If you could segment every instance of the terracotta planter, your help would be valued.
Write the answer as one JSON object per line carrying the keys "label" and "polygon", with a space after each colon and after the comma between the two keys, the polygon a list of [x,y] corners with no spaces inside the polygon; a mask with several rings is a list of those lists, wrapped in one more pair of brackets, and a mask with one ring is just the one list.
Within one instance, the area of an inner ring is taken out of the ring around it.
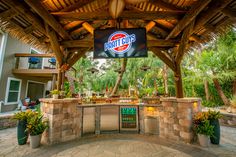
{"label": "terracotta planter", "polygon": [[30,135],[30,144],[31,148],[34,148],[32,149],[39,147],[40,145],[42,134],[38,135],[33,135],[35,136]]}
{"label": "terracotta planter", "polygon": [[201,134],[198,134],[198,136],[199,144],[204,147],[208,147],[210,142],[210,140],[209,136]]}
{"label": "terracotta planter", "polygon": [[58,94],[54,94],[52,95],[53,99],[58,99],[59,94],[58,96]]}

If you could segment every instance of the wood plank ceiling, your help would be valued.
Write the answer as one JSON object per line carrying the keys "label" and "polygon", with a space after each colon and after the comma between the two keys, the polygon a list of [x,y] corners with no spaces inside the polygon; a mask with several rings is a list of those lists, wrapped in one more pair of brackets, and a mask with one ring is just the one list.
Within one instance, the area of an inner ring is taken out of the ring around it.
{"label": "wood plank ceiling", "polygon": [[[76,55],[72,52],[78,52],[84,54],[87,49],[91,50],[93,43],[93,33],[94,29],[104,29],[118,26],[118,20],[121,27],[145,27],[147,31],[148,45],[150,49],[157,49],[162,51],[169,58],[177,57],[178,62],[181,60],[186,50],[184,49],[209,40],[209,33],[217,31],[221,26],[235,22],[236,1],[230,0],[168,0],[40,0],[0,0],[0,16],[1,22],[4,21],[10,22],[12,26],[16,27],[23,32],[36,40],[40,43],[47,45],[51,45],[51,49],[56,55],[59,62],[67,62]],[[183,33],[190,25],[193,25],[190,31],[187,35]],[[184,52],[173,51],[177,48]],[[83,56],[77,54],[77,58]]]}

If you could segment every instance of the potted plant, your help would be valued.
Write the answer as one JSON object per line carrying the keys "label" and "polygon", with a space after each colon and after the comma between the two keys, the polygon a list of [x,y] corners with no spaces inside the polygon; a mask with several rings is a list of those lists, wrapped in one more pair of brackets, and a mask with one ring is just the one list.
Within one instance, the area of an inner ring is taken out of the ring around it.
{"label": "potted plant", "polygon": [[48,129],[48,121],[43,119],[43,115],[42,114],[38,112],[34,112],[34,114],[28,119],[27,124],[26,130],[30,135],[30,142],[31,148],[35,148],[39,147],[41,140],[42,133],[44,132],[47,127]]}
{"label": "potted plant", "polygon": [[53,98],[54,99],[58,99],[60,92],[59,90],[54,90],[50,91],[51,94]]}
{"label": "potted plant", "polygon": [[27,110],[25,111],[21,111],[14,114],[13,119],[17,120],[17,137],[18,143],[19,145],[23,145],[26,144],[28,137],[28,132],[24,131],[26,130],[27,122],[27,121],[32,114],[32,111],[31,110]]}
{"label": "potted plant", "polygon": [[208,113],[208,119],[210,123],[210,125],[212,125],[214,127],[213,132],[213,136],[211,137],[210,138],[212,144],[219,144],[220,140],[220,127],[219,120],[222,116],[219,111],[215,111],[209,110]]}
{"label": "potted plant", "polygon": [[204,147],[207,147],[209,144],[210,138],[211,136],[212,138],[214,130],[213,132],[214,127],[212,125],[211,126],[209,121],[208,118],[208,113],[201,112],[197,114],[196,114],[194,118],[194,129],[198,136],[199,144]]}

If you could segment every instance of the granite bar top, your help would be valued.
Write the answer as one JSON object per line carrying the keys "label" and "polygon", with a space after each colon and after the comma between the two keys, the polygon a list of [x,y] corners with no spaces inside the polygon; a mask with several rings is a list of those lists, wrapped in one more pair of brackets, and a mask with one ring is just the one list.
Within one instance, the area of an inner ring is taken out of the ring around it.
{"label": "granite bar top", "polygon": [[161,107],[161,105],[159,104],[147,104],[139,103],[141,104],[137,103],[136,104],[128,103],[96,103],[98,104],[94,103],[95,104],[90,103],[92,104],[79,104],[78,107],[89,107],[104,106],[137,106],[152,107]]}

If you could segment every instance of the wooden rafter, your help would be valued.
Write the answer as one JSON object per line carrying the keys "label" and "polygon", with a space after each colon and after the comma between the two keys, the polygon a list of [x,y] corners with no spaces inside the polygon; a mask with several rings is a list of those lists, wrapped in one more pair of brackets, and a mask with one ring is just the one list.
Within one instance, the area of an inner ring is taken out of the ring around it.
{"label": "wooden rafter", "polygon": [[175,71],[175,66],[173,61],[164,53],[162,52],[164,51],[162,51],[158,48],[151,47],[150,50],[158,57],[170,68],[174,71]]}
{"label": "wooden rafter", "polygon": [[167,10],[178,11],[182,12],[186,12],[186,11],[177,7],[176,6],[169,3],[165,2],[162,0],[149,0],[149,4],[150,3],[154,5],[159,7],[160,8]]}
{"label": "wooden rafter", "polygon": [[166,38],[166,39],[175,38],[179,35],[179,34],[187,25],[193,21],[200,12],[212,1],[210,0],[206,0],[202,1],[198,1],[197,4],[193,5],[193,6],[187,14],[181,19],[170,33]]}
{"label": "wooden rafter", "polygon": [[[164,19],[151,19],[154,21],[159,24],[163,27],[165,27],[171,30],[174,26],[172,23]],[[143,10],[135,6],[131,5],[127,5],[126,8],[129,9],[137,11],[143,11]]]}
{"label": "wooden rafter", "polygon": [[32,25],[24,29],[24,31],[26,34],[30,34],[34,31],[34,27]]}
{"label": "wooden rafter", "polygon": [[89,24],[88,22],[84,22],[82,25],[85,29],[93,35],[94,33],[94,27]]}
{"label": "wooden rafter", "polygon": [[194,33],[198,32],[201,27],[203,26],[212,18],[220,11],[224,9],[228,4],[232,2],[232,0],[215,0],[213,4],[208,7],[207,11],[201,14],[199,18],[196,19],[194,29],[192,33]]}
{"label": "wooden rafter", "polygon": [[180,63],[186,51],[186,46],[187,48],[188,42],[190,40],[188,40],[190,36],[194,26],[194,21],[192,21],[185,29],[183,32],[180,43],[178,50],[178,52],[175,59],[177,64],[181,64]]}
{"label": "wooden rafter", "polygon": [[72,22],[71,22],[67,24],[63,27],[65,30],[68,30],[73,28],[83,23],[85,21],[74,21]]}
{"label": "wooden rafter", "polygon": [[150,21],[145,27],[146,28],[146,32],[150,31],[156,24],[154,21]]}
{"label": "wooden rafter", "polygon": [[23,16],[27,18],[27,20],[31,23],[33,27],[37,29],[45,35],[47,36],[46,29],[45,31],[44,26],[40,20],[20,2],[18,0],[14,0],[8,1],[10,0],[4,0],[4,2],[8,4],[13,10],[14,8],[14,11]]}
{"label": "wooden rafter", "polygon": [[11,9],[5,11],[0,13],[0,18],[6,20],[7,21],[18,15],[17,12],[13,11],[15,10],[11,8]]}
{"label": "wooden rafter", "polygon": [[223,14],[231,18],[232,19],[236,20],[236,9],[234,9],[234,10],[228,7],[227,7],[223,9],[222,12]]}
{"label": "wooden rafter", "polygon": [[63,53],[61,51],[57,36],[54,30],[52,30],[49,28],[47,27],[50,27],[46,25],[47,30],[51,45],[51,47],[53,51],[53,52],[55,55],[57,61],[58,61],[60,67],[62,65],[63,59]]}
{"label": "wooden rafter", "polygon": [[109,3],[109,12],[111,16],[113,19],[117,19],[120,15],[125,7],[125,1],[123,0],[110,0]]}
{"label": "wooden rafter", "polygon": [[[147,25],[147,23],[143,20],[137,20],[135,21],[131,20],[128,22],[137,27],[146,27]],[[161,28],[156,26],[153,26],[152,29],[154,32],[158,32],[159,35],[160,33],[162,37],[166,37],[168,34],[168,32]],[[149,31],[151,31],[150,29]]]}
{"label": "wooden rafter", "polygon": [[40,2],[41,1],[35,0],[25,0],[25,1],[33,10],[37,12],[37,14],[43,18],[45,22],[49,25],[64,39],[71,39],[70,35],[66,32],[63,28],[51,14],[49,14],[49,12],[44,8]]}
{"label": "wooden rafter", "polygon": [[68,59],[67,62],[69,65],[69,67],[72,67],[80,58],[86,54],[86,52],[87,52],[92,48],[83,48],[81,49],[79,50],[81,51],[77,51],[77,53],[71,56],[72,57]]}
{"label": "wooden rafter", "polygon": [[[170,20],[173,19],[178,19],[184,13],[178,13],[171,11],[145,11],[140,14],[140,12],[138,11],[123,11],[120,15],[119,17],[123,19],[141,19],[145,20],[162,19]],[[109,12],[103,11],[99,11],[101,12],[92,12],[88,14],[89,13],[83,12],[78,13],[74,12],[60,12],[54,13],[52,14],[59,17],[59,19],[70,20],[68,21],[75,20],[87,21],[102,20],[109,20],[113,19]]]}
{"label": "wooden rafter", "polygon": [[54,57],[54,54],[50,53],[44,54],[36,54],[22,53],[15,53],[15,57],[36,57],[49,58]]}
{"label": "wooden rafter", "polygon": [[82,0],[84,1],[79,1],[75,3],[74,4],[67,7],[59,11],[66,12],[73,11],[86,5],[89,3],[93,2],[95,0]]}

